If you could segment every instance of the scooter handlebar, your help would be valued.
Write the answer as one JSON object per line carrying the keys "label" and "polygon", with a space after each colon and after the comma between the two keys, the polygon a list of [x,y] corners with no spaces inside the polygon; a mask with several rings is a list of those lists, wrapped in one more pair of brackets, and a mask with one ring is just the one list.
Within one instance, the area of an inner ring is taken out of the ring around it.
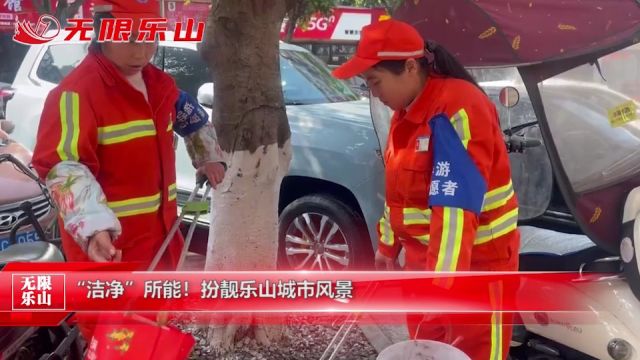
{"label": "scooter handlebar", "polygon": [[38,176],[30,169],[21,162],[21,161],[16,158],[11,154],[0,154],[0,163],[7,162],[11,162],[15,166],[22,172],[33,180],[39,183],[41,182]]}
{"label": "scooter handlebar", "polygon": [[522,136],[515,135],[511,135],[506,137],[505,141],[507,148],[508,152],[518,152],[522,153],[525,149],[537,147],[542,145],[541,141],[537,139],[528,139]]}

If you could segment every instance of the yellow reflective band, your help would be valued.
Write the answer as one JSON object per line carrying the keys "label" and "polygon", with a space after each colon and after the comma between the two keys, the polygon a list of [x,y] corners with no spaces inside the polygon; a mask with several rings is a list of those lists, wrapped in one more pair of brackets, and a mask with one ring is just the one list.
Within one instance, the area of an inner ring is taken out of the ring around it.
{"label": "yellow reflective band", "polygon": [[518,209],[516,208],[498,218],[487,225],[479,226],[474,243],[476,245],[483,244],[517,229],[518,217]]}
{"label": "yellow reflective band", "polygon": [[79,159],[78,147],[79,137],[79,95],[74,92],[63,92],[60,97],[59,108],[61,124],[61,134],[60,141],[57,147],[57,153],[62,161],[78,161]]}
{"label": "yellow reflective band", "polygon": [[502,313],[498,312],[493,312],[491,319],[491,345],[490,360],[503,360],[502,351]]}
{"label": "yellow reflective band", "polygon": [[117,217],[125,217],[156,212],[159,209],[161,200],[161,195],[160,193],[150,196],[130,199],[126,200],[112,202],[108,202],[108,206],[113,210]]}
{"label": "yellow reflective band", "polygon": [[455,208],[445,207],[443,217],[443,229],[442,238],[435,270],[439,272],[444,271],[455,271],[459,257],[463,235],[464,213],[463,209]]}
{"label": "yellow reflective band", "polygon": [[431,210],[429,209],[407,208],[403,208],[403,225],[426,225],[430,224],[431,218]]}
{"label": "yellow reflective band", "polygon": [[172,201],[176,199],[177,197],[177,186],[174,182],[174,184],[169,185],[168,190],[168,201]]}
{"label": "yellow reflective band", "polygon": [[515,194],[512,182],[510,181],[507,185],[500,187],[486,193],[484,199],[484,205],[482,210],[483,212],[493,210],[505,205],[509,200],[515,196]]}
{"label": "yellow reflective band", "polygon": [[379,224],[381,236],[381,240],[383,244],[390,246],[394,246],[394,233],[388,221],[383,217],[382,219],[381,217]]}
{"label": "yellow reflective band", "polygon": [[98,142],[102,145],[109,145],[129,141],[138,138],[157,135],[153,120],[136,120],[125,123],[98,128]]}
{"label": "yellow reflective band", "polygon": [[394,246],[394,233],[391,227],[390,222],[390,210],[385,201],[385,207],[383,216],[380,220],[378,225],[381,237],[381,242],[386,245],[390,246]]}
{"label": "yellow reflective band", "polygon": [[414,238],[418,240],[418,241],[424,245],[428,245],[430,237],[430,234],[427,234],[419,236],[414,236]]}
{"label": "yellow reflective band", "polygon": [[502,319],[503,315],[501,311],[502,303],[502,297],[503,293],[502,288],[502,283],[490,283],[490,302],[492,307],[495,311],[492,313],[491,324],[491,345],[490,360],[503,360],[503,342],[502,344],[503,332]]}
{"label": "yellow reflective band", "polygon": [[459,137],[462,142],[465,149],[467,149],[471,136],[469,123],[469,119],[465,109],[462,109],[456,113],[450,120],[459,136]]}
{"label": "yellow reflective band", "polygon": [[171,132],[173,129],[173,124],[170,120],[166,131],[169,132]]}

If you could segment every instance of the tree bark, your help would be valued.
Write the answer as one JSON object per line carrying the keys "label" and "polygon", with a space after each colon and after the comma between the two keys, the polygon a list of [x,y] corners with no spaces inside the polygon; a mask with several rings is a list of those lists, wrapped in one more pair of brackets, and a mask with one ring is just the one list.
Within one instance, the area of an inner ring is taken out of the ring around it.
{"label": "tree bark", "polygon": [[[278,243],[277,235],[279,190],[283,178],[288,171],[291,157],[290,133],[281,85],[279,61],[279,30],[285,14],[285,0],[214,0],[206,34],[203,55],[212,71],[215,90],[214,95],[213,118],[220,144],[228,160],[228,169],[225,179],[214,193],[212,199],[211,227],[205,269],[210,271],[233,270],[276,270]],[[265,346],[282,336],[282,327],[262,326],[260,319],[252,318],[250,331],[237,325],[238,317],[225,319],[226,326],[211,326],[209,338],[214,349],[224,352],[232,347],[238,336],[253,336]]]}

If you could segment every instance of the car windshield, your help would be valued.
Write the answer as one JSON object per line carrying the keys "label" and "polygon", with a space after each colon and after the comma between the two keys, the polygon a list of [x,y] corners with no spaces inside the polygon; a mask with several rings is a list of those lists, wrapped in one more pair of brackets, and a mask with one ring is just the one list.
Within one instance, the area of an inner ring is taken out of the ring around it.
{"label": "car windshield", "polygon": [[[302,105],[354,101],[360,98],[345,82],[337,79],[332,76],[326,64],[310,53],[305,51],[280,49],[280,68],[283,93],[286,105]],[[212,79],[207,66],[195,50],[188,48],[175,47],[167,45],[164,49],[164,71],[172,75],[180,88],[188,92],[194,97],[205,79]],[[154,61],[160,67],[163,61],[159,64]]]}
{"label": "car windshield", "polygon": [[[333,78],[327,65],[309,52],[296,50],[280,50],[280,66],[283,92],[286,105],[300,105],[354,101],[360,98],[344,81]],[[195,49],[176,47],[165,45],[164,50],[164,56],[155,56],[152,62],[174,77],[178,86],[196,98],[197,90],[203,83],[205,79],[211,79],[207,66],[200,57]],[[66,44],[49,46],[37,70],[38,78],[57,84],[70,72],[73,67],[78,65],[87,53],[87,44]]]}
{"label": "car windshield", "polygon": [[59,44],[49,46],[44,53],[36,71],[38,78],[54,84],[59,84],[61,80],[82,61],[88,52],[89,43],[84,44]]}
{"label": "car windshield", "polygon": [[281,50],[280,64],[283,89],[286,105],[299,105],[353,101],[358,100],[359,96],[354,93],[346,83],[333,77],[325,64],[308,52],[291,50]]}

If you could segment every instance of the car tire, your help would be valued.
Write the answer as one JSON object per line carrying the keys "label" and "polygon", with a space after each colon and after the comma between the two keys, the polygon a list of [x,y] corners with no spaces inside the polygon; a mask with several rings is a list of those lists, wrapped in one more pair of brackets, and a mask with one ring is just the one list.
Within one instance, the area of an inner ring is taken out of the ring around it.
{"label": "car tire", "polygon": [[373,253],[370,238],[366,229],[366,224],[361,216],[343,202],[328,194],[314,194],[298,198],[285,207],[280,216],[279,227],[279,268],[291,270],[352,270],[369,268],[373,262]]}

